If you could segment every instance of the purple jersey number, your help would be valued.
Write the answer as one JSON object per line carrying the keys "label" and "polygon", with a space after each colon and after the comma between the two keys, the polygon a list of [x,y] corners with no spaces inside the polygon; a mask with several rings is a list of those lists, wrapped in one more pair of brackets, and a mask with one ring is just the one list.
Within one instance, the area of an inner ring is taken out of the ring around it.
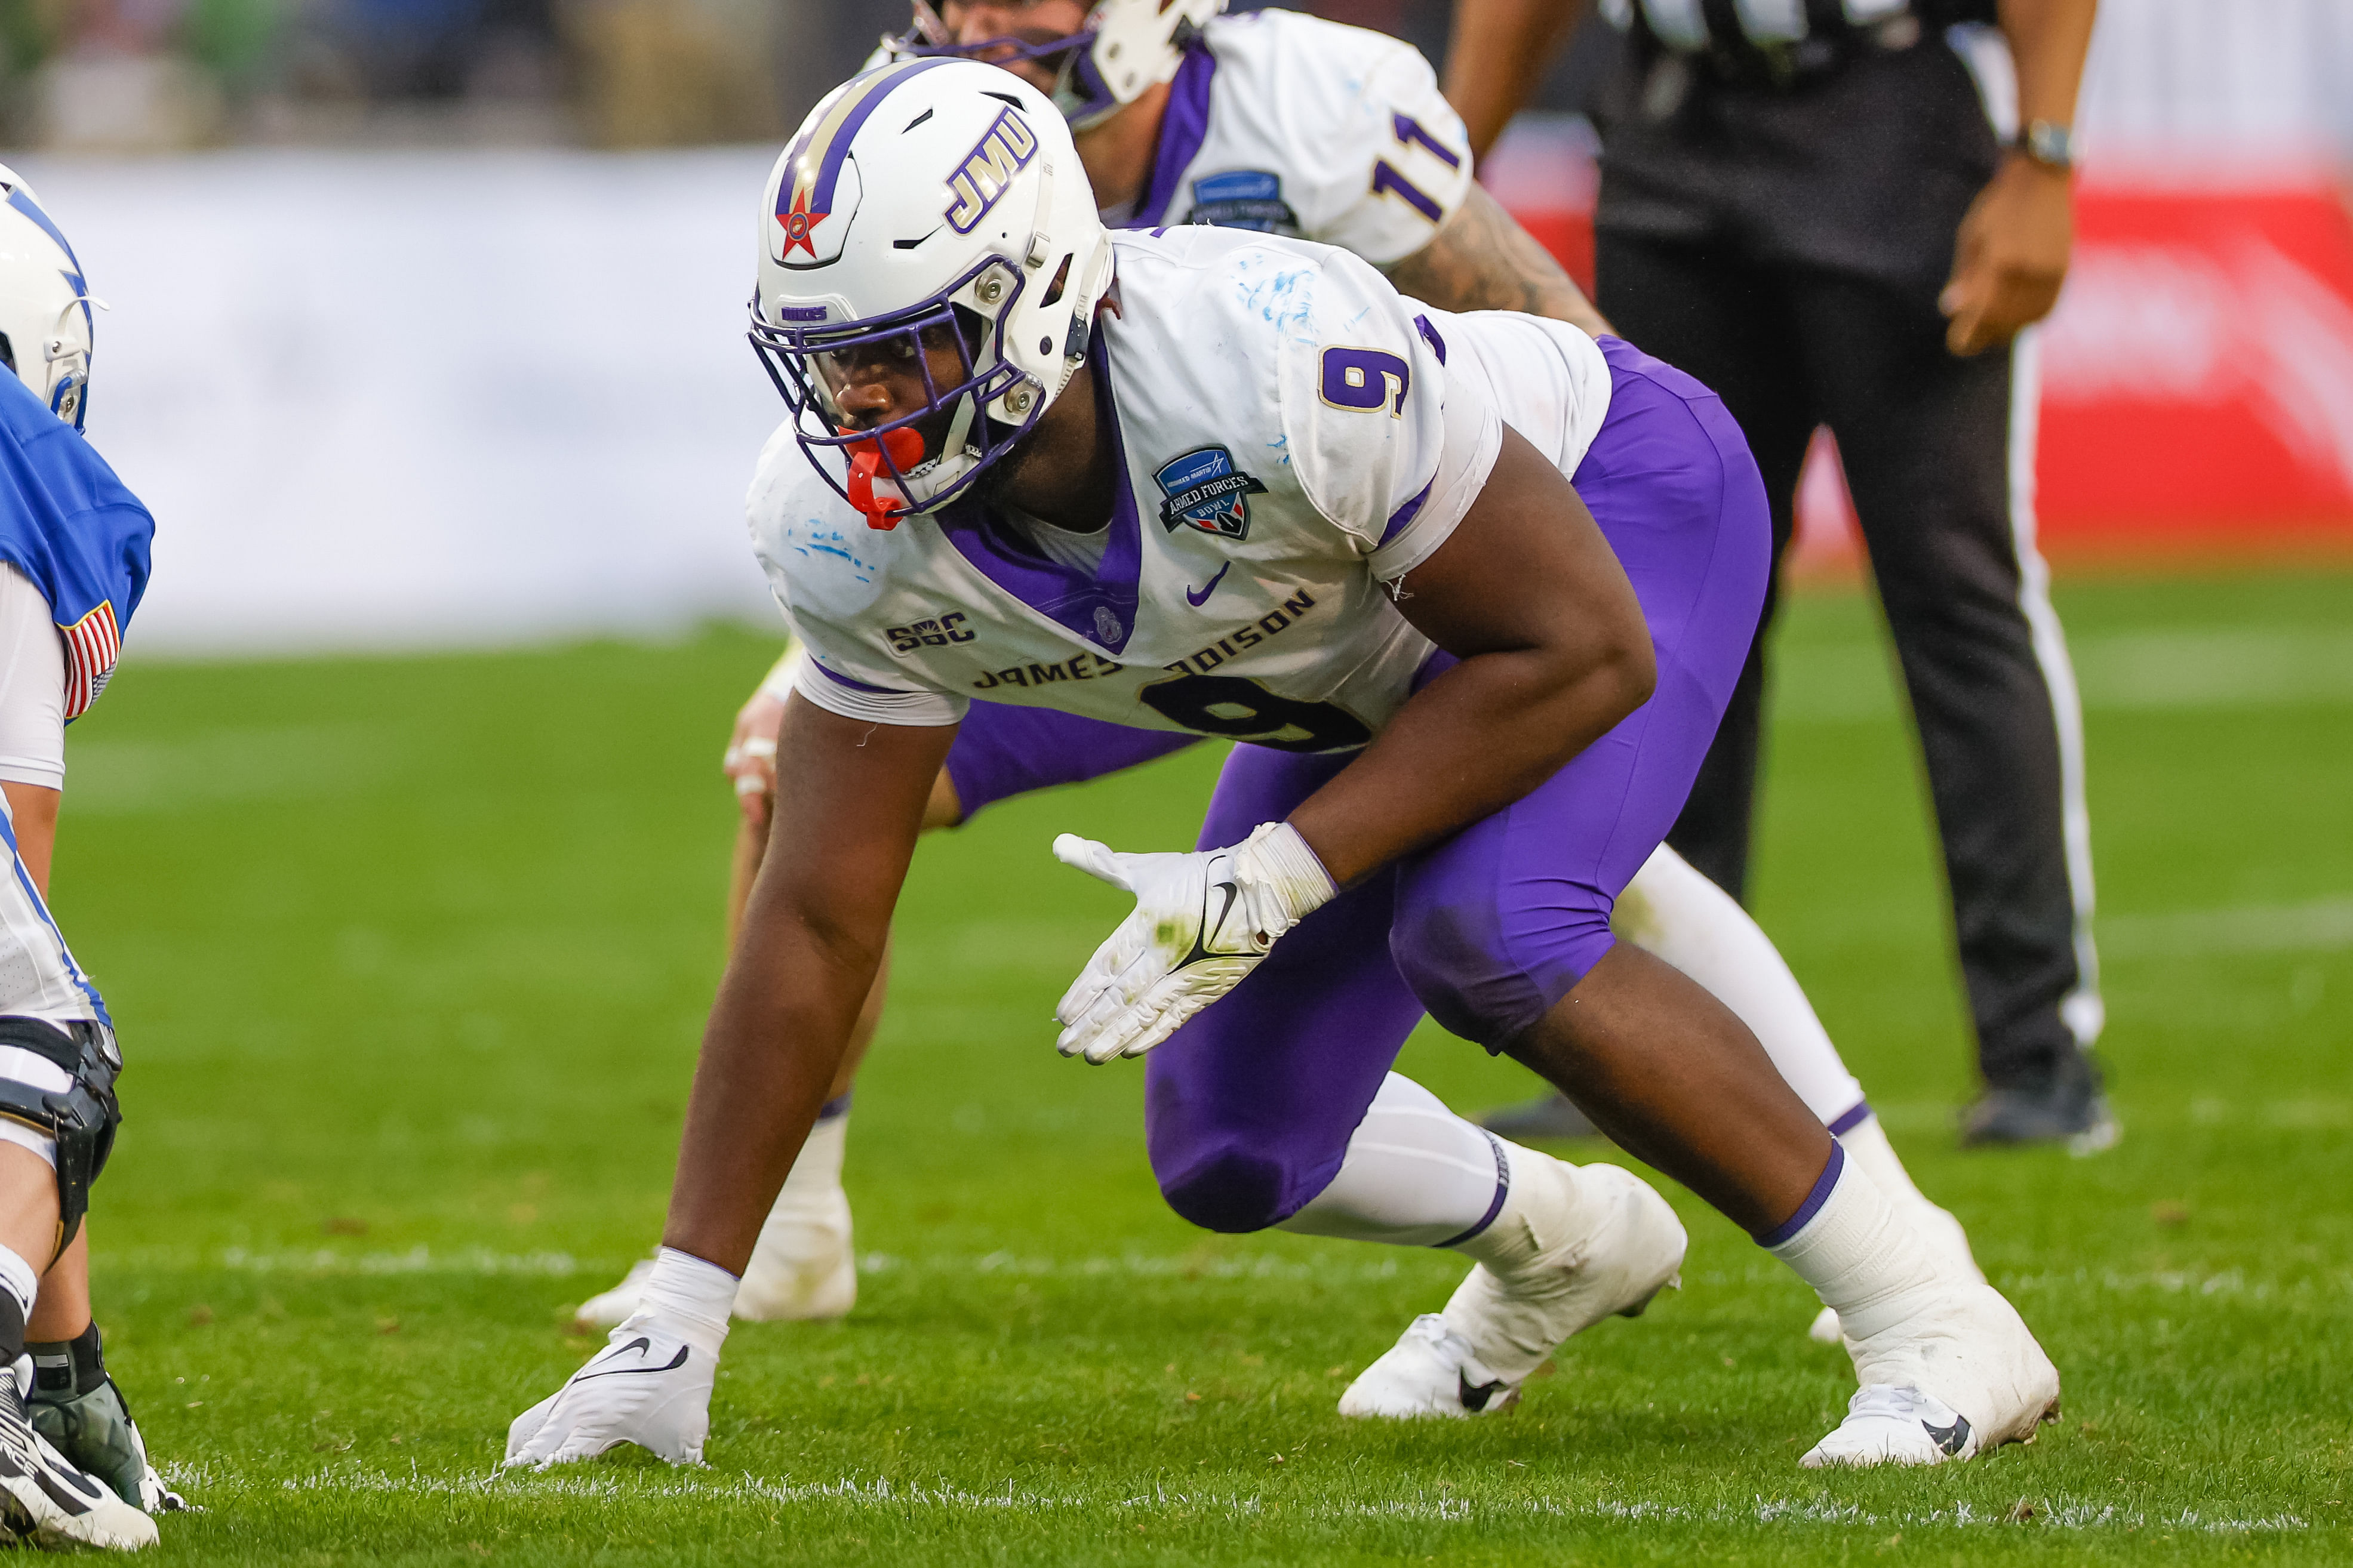
{"label": "purple jersey number", "polygon": [[1442,221],[1444,212],[1438,202],[1409,180],[1385,159],[1376,163],[1371,182],[1373,195],[1394,194],[1434,225]]}
{"label": "purple jersey number", "polygon": [[[1398,169],[1385,159],[1376,162],[1370,186],[1374,195],[1395,195],[1432,224],[1443,223],[1444,210],[1435,199],[1407,178]],[[1392,112],[1393,133],[1399,146],[1423,148],[1451,169],[1461,167],[1461,155],[1432,134],[1415,119],[1401,112]]]}
{"label": "purple jersey number", "polygon": [[1400,145],[1420,145],[1451,168],[1460,168],[1461,155],[1434,136],[1415,119],[1400,112],[1392,115],[1395,138]]}
{"label": "purple jersey number", "polygon": [[1410,368],[1405,360],[1386,352],[1366,348],[1336,346],[1324,349],[1321,360],[1321,399],[1328,405],[1343,408],[1377,411],[1387,405],[1392,416],[1399,416],[1411,381]]}

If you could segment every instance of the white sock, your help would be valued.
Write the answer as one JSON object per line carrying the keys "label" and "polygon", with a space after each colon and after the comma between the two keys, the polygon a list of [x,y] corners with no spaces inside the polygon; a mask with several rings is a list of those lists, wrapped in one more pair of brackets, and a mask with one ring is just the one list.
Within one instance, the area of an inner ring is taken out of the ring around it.
{"label": "white sock", "polygon": [[1736,900],[1662,844],[1645,863],[1618,900],[1612,924],[1619,935],[1670,963],[1705,988],[1745,1023],[1762,1044],[1778,1072],[1814,1114],[1835,1131],[1866,1110],[1862,1089],[1845,1064],[1778,949]]}
{"label": "white sock", "polygon": [[1918,1189],[1892,1146],[1875,1116],[1867,1116],[1836,1136],[1850,1158],[1866,1173],[1883,1194],[1899,1205],[1929,1204],[1929,1200]]}
{"label": "white sock", "polygon": [[1410,1246],[1459,1246],[1468,1237],[1490,1229],[1505,1205],[1508,1168],[1503,1162],[1510,1146],[1451,1111],[1434,1094],[1393,1071],[1386,1079],[1350,1142],[1340,1171],[1324,1191],[1278,1227],[1293,1233]]}
{"label": "white sock", "polygon": [[1450,1248],[1484,1266],[1493,1273],[1505,1278],[1567,1242],[1573,1229],[1591,1227],[1593,1215],[1579,1213],[1577,1169],[1541,1153],[1498,1140],[1512,1173],[1508,1189],[1492,1223]]}
{"label": "white sock", "polygon": [[689,1344],[715,1355],[727,1334],[731,1311],[738,1286],[736,1277],[705,1259],[665,1246],[659,1250],[646,1282],[639,1311],[657,1310],[680,1330]]}
{"label": "white sock", "polygon": [[813,1126],[779,1193],[771,1217],[797,1218],[823,1205],[828,1213],[842,1185],[841,1176],[846,1152],[848,1112],[846,1108],[830,1115],[822,1114]]}
{"label": "white sock", "polygon": [[1915,1184],[1875,1116],[1867,1116],[1836,1136],[1848,1155],[1900,1211],[1908,1215],[1939,1265],[1963,1268],[1973,1279],[1982,1281],[1984,1276],[1974,1258],[1966,1229],[1957,1218],[1926,1196]]}
{"label": "white sock", "polygon": [[39,1272],[26,1259],[6,1247],[0,1247],[0,1286],[18,1307],[24,1319],[29,1322],[37,1296]]}
{"label": "white sock", "polygon": [[1787,1224],[1756,1239],[1792,1269],[1837,1313],[1847,1340],[1862,1341],[1913,1315],[1951,1285],[1974,1283],[1939,1262],[1921,1238],[1911,1220],[1835,1142],[1831,1160],[1806,1202]]}

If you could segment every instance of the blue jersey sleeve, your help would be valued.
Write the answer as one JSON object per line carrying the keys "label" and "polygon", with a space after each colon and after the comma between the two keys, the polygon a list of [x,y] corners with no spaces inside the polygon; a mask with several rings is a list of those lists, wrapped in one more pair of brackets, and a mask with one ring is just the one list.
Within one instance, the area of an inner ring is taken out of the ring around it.
{"label": "blue jersey sleeve", "polygon": [[0,558],[20,568],[43,594],[67,646],[66,713],[69,720],[88,709],[112,673],[124,631],[144,592],[151,567],[153,518],[82,436],[58,419],[13,375],[0,375]]}

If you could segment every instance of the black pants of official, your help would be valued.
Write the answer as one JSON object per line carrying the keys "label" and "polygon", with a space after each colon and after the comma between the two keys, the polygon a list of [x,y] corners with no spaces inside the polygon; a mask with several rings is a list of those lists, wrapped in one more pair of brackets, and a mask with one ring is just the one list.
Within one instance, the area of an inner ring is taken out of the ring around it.
{"label": "black pants of official", "polygon": [[[2039,581],[2029,582],[2011,508],[2012,355],[2005,349],[1962,360],[1948,354],[1933,294],[1801,267],[1746,261],[1725,247],[1604,232],[1598,237],[1598,304],[1624,337],[1715,389],[1747,436],[1772,500],[1777,563],[1791,534],[1795,486],[1813,428],[1827,424],[1836,436],[1918,730],[1947,873],[1959,958],[1986,1080],[1996,1087],[2037,1088],[2099,1027],[2087,940],[2079,963],[2077,886],[2090,876],[2081,814],[2080,728],[2063,646]],[[1775,605],[1770,599],[1744,676],[1670,845],[1736,897],[1745,892],[1760,750],[1766,647]],[[2072,877],[2067,839],[2072,812],[2079,852]]]}

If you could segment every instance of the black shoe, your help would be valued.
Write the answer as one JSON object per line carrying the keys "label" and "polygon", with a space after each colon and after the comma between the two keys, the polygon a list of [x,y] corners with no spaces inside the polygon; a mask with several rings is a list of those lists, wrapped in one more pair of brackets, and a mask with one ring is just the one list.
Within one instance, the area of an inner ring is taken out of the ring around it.
{"label": "black shoe", "polygon": [[1514,1141],[1570,1139],[1601,1137],[1599,1131],[1567,1097],[1556,1093],[1494,1110],[1482,1119],[1481,1124],[1491,1132]]}
{"label": "black shoe", "polygon": [[2116,1143],[2121,1131],[2104,1093],[2102,1074],[2088,1054],[2078,1051],[2063,1058],[2051,1074],[2038,1081],[1988,1087],[1963,1113],[1960,1143],[1965,1148],[2064,1143],[2072,1153],[2084,1157],[2105,1151]]}

